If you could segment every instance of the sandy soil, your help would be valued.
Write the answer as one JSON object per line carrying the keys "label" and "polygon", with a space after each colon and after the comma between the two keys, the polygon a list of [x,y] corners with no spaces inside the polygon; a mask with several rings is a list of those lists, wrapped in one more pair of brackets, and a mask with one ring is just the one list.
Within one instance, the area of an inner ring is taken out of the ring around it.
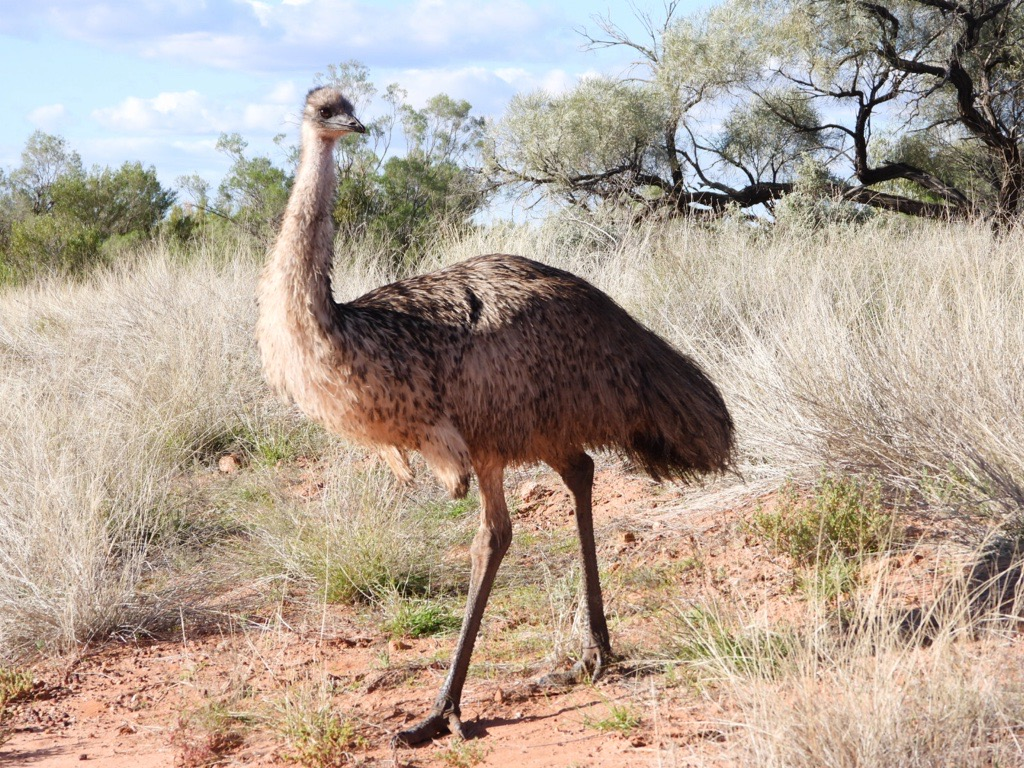
{"label": "sandy soil", "polygon": [[[727,712],[713,694],[667,680],[664,670],[644,661],[658,658],[660,630],[649,592],[660,590],[665,600],[683,603],[717,601],[743,605],[754,621],[778,622],[800,609],[790,564],[744,532],[743,524],[757,505],[771,505],[773,496],[764,488],[732,482],[695,490],[659,486],[611,466],[598,472],[594,497],[600,560],[612,584],[607,589],[614,644],[627,658],[595,684],[558,692],[539,690],[532,682],[545,671],[544,651],[515,651],[512,661],[495,652],[507,630],[500,622],[485,623],[463,701],[463,715],[471,740],[463,744],[447,738],[413,749],[391,750],[389,736],[424,713],[442,679],[454,636],[393,640],[371,618],[350,607],[308,608],[300,601],[273,604],[247,615],[228,614],[171,638],[110,645],[37,666],[34,695],[13,705],[10,739],[0,749],[0,764],[39,768],[91,764],[116,768],[150,768],[210,764],[268,766],[295,764],[296,750],[275,726],[296,710],[326,703],[347,717],[361,738],[349,755],[353,764],[435,766],[650,766],[730,765]],[[530,474],[513,481],[510,492],[517,496],[516,532],[575,531],[568,496],[553,474]],[[894,559],[893,570],[916,571],[912,583],[929,583],[929,565],[919,553]],[[639,719],[632,727],[614,729],[615,715],[625,712]],[[669,589],[647,583],[651,574],[673,574]],[[920,602],[926,590],[906,590],[907,606]],[[507,567],[531,568],[529,553]]]}

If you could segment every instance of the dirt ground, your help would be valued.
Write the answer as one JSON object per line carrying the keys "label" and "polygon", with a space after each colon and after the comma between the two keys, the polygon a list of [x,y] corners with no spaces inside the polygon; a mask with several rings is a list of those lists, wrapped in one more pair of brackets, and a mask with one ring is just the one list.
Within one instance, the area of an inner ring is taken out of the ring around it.
{"label": "dirt ground", "polygon": [[[417,748],[391,749],[389,736],[425,714],[443,678],[455,635],[393,639],[374,618],[356,608],[281,600],[241,615],[229,612],[193,626],[186,620],[179,636],[111,644],[36,666],[33,694],[12,705],[9,740],[0,748],[0,765],[46,768],[91,764],[112,768],[218,765],[266,766],[316,764],[279,725],[318,708],[342,714],[356,735],[345,758],[353,764],[417,766],[640,766],[735,765],[729,750],[729,707],[710,691],[675,680],[662,663],[665,607],[712,602],[742,605],[751,621],[779,622],[800,609],[791,564],[748,534],[743,524],[755,508],[773,503],[769,488],[732,481],[697,489],[659,486],[611,465],[599,468],[595,488],[595,516],[613,643],[624,659],[597,682],[562,691],[540,690],[533,682],[551,667],[543,648],[507,644],[515,622],[487,615],[461,706],[470,741],[462,743],[447,737]],[[511,479],[516,534],[564,533],[568,541],[575,530],[567,494],[552,474],[531,474]],[[922,602],[939,569],[918,549],[889,563],[894,573],[914,573],[904,599],[909,608]],[[538,568],[527,546],[503,568]]]}

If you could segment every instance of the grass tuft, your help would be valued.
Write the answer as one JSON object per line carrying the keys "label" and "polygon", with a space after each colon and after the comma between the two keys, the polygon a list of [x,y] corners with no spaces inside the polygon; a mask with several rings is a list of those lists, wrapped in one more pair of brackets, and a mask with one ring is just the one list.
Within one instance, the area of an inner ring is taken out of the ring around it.
{"label": "grass tuft", "polygon": [[801,566],[815,566],[847,558],[857,558],[887,550],[894,542],[895,524],[893,514],[883,505],[880,484],[874,481],[859,481],[853,478],[828,475],[821,477],[809,495],[790,482],[781,489],[775,511],[757,511],[750,522],[751,531],[770,542],[778,549],[788,554]]}
{"label": "grass tuft", "polygon": [[467,741],[457,740],[437,753],[437,757],[442,764],[451,768],[473,768],[486,760],[491,748],[477,740]]}
{"label": "grass tuft", "polygon": [[359,732],[354,722],[334,711],[329,704],[314,705],[309,702],[286,699],[282,706],[282,717],[278,726],[287,743],[285,758],[307,768],[339,768],[352,762],[355,758],[355,752],[366,747],[366,739]]}
{"label": "grass tuft", "polygon": [[383,628],[394,637],[418,638],[446,634],[458,630],[461,625],[461,618],[453,613],[448,607],[425,601],[417,601],[399,600],[391,618],[384,623]]}
{"label": "grass tuft", "polygon": [[642,718],[633,708],[627,705],[610,705],[608,717],[596,720],[588,717],[584,717],[584,725],[600,732],[612,732],[624,734],[629,734],[641,724]]}
{"label": "grass tuft", "polygon": [[7,724],[11,712],[8,705],[31,696],[34,686],[34,676],[28,670],[6,667],[0,667],[0,745],[4,744],[10,737],[12,732]]}
{"label": "grass tuft", "polygon": [[725,619],[717,608],[698,607],[673,611],[666,619],[663,634],[670,658],[683,662],[702,678],[713,679],[732,676],[748,678],[770,678],[776,676],[793,651],[793,637],[786,633],[757,628],[742,628]]}

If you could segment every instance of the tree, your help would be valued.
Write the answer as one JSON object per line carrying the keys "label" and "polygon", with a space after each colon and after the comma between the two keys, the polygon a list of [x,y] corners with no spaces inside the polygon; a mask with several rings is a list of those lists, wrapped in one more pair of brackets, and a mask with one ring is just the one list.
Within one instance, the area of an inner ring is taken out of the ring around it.
{"label": "tree", "polygon": [[484,124],[482,118],[472,117],[470,103],[440,94],[431,98],[421,111],[406,104],[401,105],[399,113],[407,150],[405,157],[389,157],[378,173],[376,187],[379,198],[370,229],[392,243],[392,249],[416,257],[441,226],[463,226],[482,205],[484,197],[479,174],[466,167],[465,162],[476,151]]}
{"label": "tree", "polygon": [[217,144],[217,149],[232,158],[232,164],[218,188],[217,210],[220,215],[230,219],[252,234],[268,237],[277,229],[286,206],[292,178],[265,156],[246,157],[245,150],[248,145],[238,133],[221,134]]}
{"label": "tree", "polygon": [[633,39],[605,17],[596,17],[597,32],[583,32],[590,48],[621,46],[637,54],[632,70],[619,77],[582,83],[563,97],[532,94],[515,99],[490,134],[490,169],[497,184],[544,192],[577,205],[626,201],[636,211],[664,209],[674,214],[718,213],[730,205],[767,207],[794,190],[798,168],[819,163],[831,181],[821,192],[834,199],[900,213],[949,219],[983,215],[1002,225],[1018,218],[1024,205],[1024,164],[1020,140],[1024,130],[1024,0],[729,0],[704,14],[674,20],[677,2],[667,2],[659,22],[640,12],[646,39]]}
{"label": "tree", "polygon": [[189,199],[185,204],[173,207],[165,227],[177,241],[187,241],[197,233],[218,225],[232,227],[260,240],[269,240],[274,237],[286,206],[292,182],[292,175],[278,166],[267,156],[247,156],[248,143],[237,133],[223,133],[218,138],[216,149],[231,158],[231,165],[218,186],[215,199],[211,199],[211,184],[197,174],[178,177],[176,185]]}
{"label": "tree", "polygon": [[94,228],[102,239],[135,233],[148,237],[152,234],[175,200],[175,193],[162,187],[152,166],[146,168],[138,161],[125,163],[115,171],[108,168],[94,168],[89,174],[67,174],[57,179],[51,187],[52,212],[67,215]]}
{"label": "tree", "polygon": [[[748,46],[738,45],[748,24],[746,19],[718,9],[676,20],[677,1],[667,2],[659,22],[646,14],[638,14],[647,39],[635,41],[607,17],[594,17],[599,31],[583,33],[589,48],[624,47],[638,56],[629,72],[621,77],[584,80],[562,97],[536,93],[514,98],[504,116],[488,134],[488,167],[496,184],[528,190],[541,190],[576,205],[627,203],[638,211],[661,210],[688,215],[722,212],[732,203],[748,207],[773,200],[788,190],[786,178],[793,172],[791,159],[776,165],[766,178],[765,167],[748,166],[745,161],[762,151],[749,143],[758,137],[748,131],[745,152],[737,153],[739,134],[730,138],[711,135],[703,120],[753,77],[759,66]],[[742,113],[734,113],[733,126],[738,130]]]}
{"label": "tree", "polygon": [[833,158],[832,166],[845,168],[848,180],[834,191],[845,199],[885,210],[930,217],[959,218],[981,215],[1004,224],[1020,212],[1024,173],[1020,160],[1021,5],[1019,1],[972,0],[969,6],[938,0],[779,0],[736,0],[739,12],[770,20],[751,33],[768,67],[761,83],[784,83],[808,102],[826,105],[827,121],[776,111],[797,132],[817,131],[823,139],[820,150]]}
{"label": "tree", "polygon": [[144,168],[140,162],[127,162],[117,169],[95,167],[89,172],[83,170],[79,155],[70,149],[63,138],[36,131],[30,136],[23,151],[21,165],[8,174],[0,172],[0,281],[25,278],[42,271],[76,272],[115,256],[112,243],[117,239],[118,245],[151,237],[173,203],[175,194],[161,186],[153,168]]}
{"label": "tree", "polygon": [[21,155],[21,166],[10,174],[9,183],[15,196],[27,204],[33,214],[47,213],[53,205],[51,191],[55,183],[66,176],[79,176],[83,174],[81,159],[77,152],[70,150],[64,138],[37,130],[31,134]]}
{"label": "tree", "polygon": [[663,181],[657,174],[664,169],[655,147],[667,120],[662,103],[648,87],[618,82],[605,78],[587,79],[565,95],[552,96],[540,91],[514,97],[503,119],[490,132],[489,168],[500,183],[546,188],[569,203],[586,206],[598,201],[622,198],[644,199],[643,187],[661,188]]}
{"label": "tree", "polygon": [[[993,217],[1003,225],[1018,217],[1024,205],[1024,154],[1020,145],[1024,135],[1024,7],[1019,0],[973,0],[963,3],[952,0],[904,0],[900,2],[859,2],[859,6],[876,23],[877,55],[896,72],[907,78],[907,91],[917,102],[929,102],[921,115],[933,126],[957,126],[969,152],[981,147],[989,160],[988,182],[996,193]],[[961,192],[963,199],[969,200],[968,194]]]}

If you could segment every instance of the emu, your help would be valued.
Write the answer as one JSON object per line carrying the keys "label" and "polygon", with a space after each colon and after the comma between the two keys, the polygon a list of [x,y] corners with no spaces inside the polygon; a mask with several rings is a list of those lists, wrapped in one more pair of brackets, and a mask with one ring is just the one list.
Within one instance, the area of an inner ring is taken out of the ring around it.
{"label": "emu", "polygon": [[301,157],[280,232],[259,280],[257,337],[269,385],[327,429],[378,449],[399,478],[410,479],[407,452],[418,451],[453,497],[463,497],[475,473],[482,503],[480,526],[471,546],[471,573],[466,610],[450,670],[426,719],[395,737],[396,743],[414,744],[450,732],[464,738],[459,705],[473,647],[497,569],[510,544],[513,529],[504,496],[503,475],[505,467],[544,462],[559,474],[573,496],[583,564],[583,583],[588,629],[582,657],[563,682],[597,677],[612,655],[596,560],[591,507],[594,464],[586,450],[611,448],[657,479],[687,479],[701,472],[725,471],[733,444],[733,422],[718,390],[696,364],[639,323],[604,293],[573,274],[518,256],[495,254],[476,257],[440,270],[382,286],[347,304],[335,303],[332,293],[333,224],[331,215],[336,176],[333,150],[341,135],[365,132],[349,101],[336,89],[320,86],[307,94],[301,129]]}

